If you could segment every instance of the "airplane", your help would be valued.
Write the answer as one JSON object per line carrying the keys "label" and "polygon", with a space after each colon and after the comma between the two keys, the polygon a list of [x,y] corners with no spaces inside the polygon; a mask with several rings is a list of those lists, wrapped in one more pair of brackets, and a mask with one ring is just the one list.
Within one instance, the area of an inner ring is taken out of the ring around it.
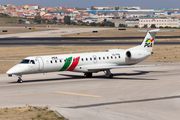
{"label": "airplane", "polygon": [[110,70],[112,69],[119,68],[125,68],[143,66],[141,65],[134,65],[146,59],[153,53],[152,51],[154,44],[155,36],[157,32],[161,32],[174,31],[172,30],[165,30],[155,29],[153,30],[137,30],[141,32],[146,32],[146,35],[141,45],[124,50],[125,49],[111,49],[104,52],[81,53],[71,54],[50,55],[40,56],[32,56],[24,58],[20,63],[9,69],[6,73],[10,77],[18,77],[17,83],[21,83],[23,82],[22,77],[22,75],[28,74],[43,73],[51,72],[64,71],[83,72],[86,77],[91,78],[93,73],[98,73],[96,72],[104,71],[105,74],[107,78],[113,78],[113,75]]}

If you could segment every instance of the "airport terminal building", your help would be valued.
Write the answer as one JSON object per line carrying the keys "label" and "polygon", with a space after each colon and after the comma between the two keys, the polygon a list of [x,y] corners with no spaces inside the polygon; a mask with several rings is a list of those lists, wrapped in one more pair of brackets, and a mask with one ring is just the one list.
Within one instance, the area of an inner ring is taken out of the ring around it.
{"label": "airport terminal building", "polygon": [[146,25],[148,26],[148,29],[152,24],[156,24],[155,25],[158,29],[160,26],[165,27],[167,26],[172,27],[179,27],[179,19],[177,18],[139,18],[139,27],[142,27]]}

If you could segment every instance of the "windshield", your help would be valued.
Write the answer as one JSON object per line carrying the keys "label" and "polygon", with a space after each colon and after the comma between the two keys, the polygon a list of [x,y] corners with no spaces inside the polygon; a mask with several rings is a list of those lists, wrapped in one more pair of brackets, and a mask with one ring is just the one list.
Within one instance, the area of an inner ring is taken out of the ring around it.
{"label": "windshield", "polygon": [[28,64],[30,60],[28,59],[24,59],[19,63],[22,64]]}

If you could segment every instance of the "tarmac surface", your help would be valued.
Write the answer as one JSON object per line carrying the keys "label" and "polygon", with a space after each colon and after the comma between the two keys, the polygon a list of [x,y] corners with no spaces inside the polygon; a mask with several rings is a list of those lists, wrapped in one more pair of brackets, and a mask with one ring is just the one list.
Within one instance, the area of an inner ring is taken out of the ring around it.
{"label": "tarmac surface", "polygon": [[[116,44],[123,45],[137,45],[141,43],[142,41],[120,41],[123,40],[135,40],[137,39],[142,40],[145,38],[143,37],[61,37],[61,35],[77,33],[87,32],[103,30],[111,29],[109,28],[52,28],[57,30],[41,31],[28,32],[24,33],[8,34],[0,35],[0,47],[4,47],[19,46],[69,46],[80,45],[78,46],[85,45],[118,45]],[[161,42],[155,42],[155,44],[160,45],[175,45],[180,44],[180,41],[163,41]],[[178,38],[180,38],[180,36],[158,36],[155,38],[159,39]]]}
{"label": "tarmac surface", "polygon": [[115,75],[113,79],[105,78],[104,72],[95,73],[92,78],[85,78],[82,73],[70,72],[60,72],[41,74],[35,74],[22,76],[24,81],[22,84],[16,82],[17,78],[15,77],[10,78],[3,74],[0,75],[0,104],[1,108],[10,107],[25,107],[26,104],[33,106],[43,106],[41,107],[49,106],[50,109],[57,110],[61,114],[67,118],[71,120],[78,120],[83,119],[90,120],[94,119],[101,120],[121,120],[119,119],[128,120],[179,120],[180,116],[179,112],[180,112],[180,63],[156,63],[144,62],[140,64],[146,65],[151,64],[161,64],[160,66],[140,68],[132,68],[114,69],[110,71]]}
{"label": "tarmac surface", "polygon": [[41,37],[61,37],[61,35],[70,34],[77,33],[88,32],[102,30],[107,30],[111,28],[57,28],[53,27],[51,28],[56,30],[39,31],[29,32],[24,33],[8,34],[0,35],[0,38],[27,38],[38,37],[36,38]]}

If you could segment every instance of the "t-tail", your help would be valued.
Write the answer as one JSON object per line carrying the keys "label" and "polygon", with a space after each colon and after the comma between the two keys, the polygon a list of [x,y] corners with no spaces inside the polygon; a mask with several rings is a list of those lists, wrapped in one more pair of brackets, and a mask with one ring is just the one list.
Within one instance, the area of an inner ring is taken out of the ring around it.
{"label": "t-tail", "polygon": [[137,30],[140,32],[147,32],[145,37],[141,45],[141,49],[142,48],[149,52],[152,52],[153,46],[154,46],[155,36],[157,32],[163,32],[174,31],[172,30],[165,30],[155,29],[153,30],[148,30],[150,31],[144,30]]}

